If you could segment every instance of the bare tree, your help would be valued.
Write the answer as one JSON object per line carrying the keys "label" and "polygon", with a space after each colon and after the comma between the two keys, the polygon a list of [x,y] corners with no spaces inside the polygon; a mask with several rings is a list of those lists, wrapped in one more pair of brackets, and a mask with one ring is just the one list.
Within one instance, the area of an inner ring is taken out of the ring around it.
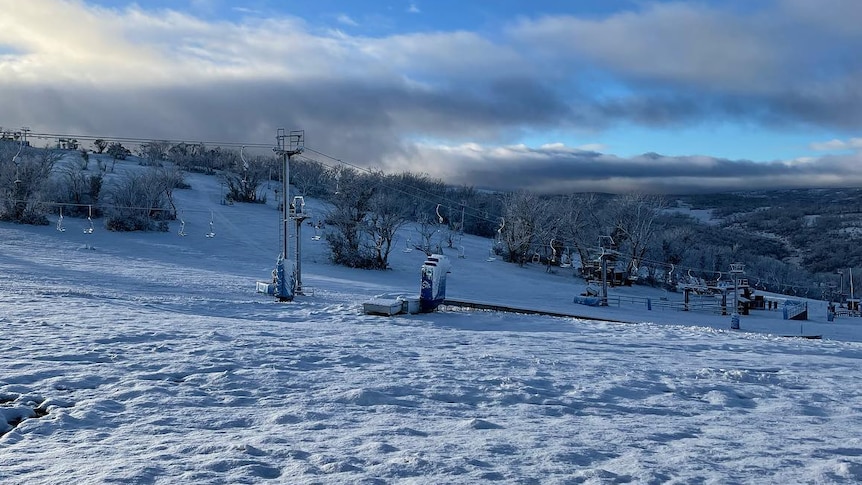
{"label": "bare tree", "polygon": [[194,169],[198,170],[202,169],[206,174],[211,175],[215,174],[217,170],[232,170],[241,165],[240,151],[229,149],[224,149],[221,147],[216,147],[212,149],[204,150],[202,146],[199,157],[201,163]]}
{"label": "bare tree", "polygon": [[642,261],[658,229],[657,219],[665,205],[664,199],[660,196],[640,194],[626,194],[615,198],[611,204],[610,211],[614,221],[614,229],[612,233],[615,242],[621,251],[625,251],[625,256],[627,267],[627,273],[631,274],[638,262]]}
{"label": "bare tree", "polygon": [[54,179],[50,191],[52,200],[63,204],[63,212],[65,216],[84,216],[89,214],[89,207],[98,203],[103,179],[101,173],[90,175],[77,166],[66,166],[59,170],[60,177]]}
{"label": "bare tree", "polygon": [[318,161],[305,159],[298,159],[291,162],[290,173],[291,183],[299,192],[302,196],[320,196],[326,194],[326,187],[328,180],[326,167]]}
{"label": "bare tree", "polygon": [[233,167],[233,171],[227,171],[223,173],[222,177],[227,186],[228,192],[227,196],[231,201],[243,202],[262,203],[266,202],[265,196],[261,194],[259,190],[264,181],[268,178],[271,157],[267,157],[259,156],[244,157],[244,161],[240,161],[237,166]]}
{"label": "bare tree", "polygon": [[96,153],[98,154],[102,154],[108,146],[108,142],[107,142],[103,139],[96,139],[94,142],[94,146],[96,149]]}
{"label": "bare tree", "polygon": [[192,171],[200,162],[201,153],[204,148],[202,144],[195,144],[179,143],[169,148],[167,152],[167,158],[185,170]]}
{"label": "bare tree", "polygon": [[117,142],[110,144],[107,149],[106,153],[111,156],[112,160],[111,172],[114,172],[115,165],[117,160],[125,160],[127,156],[131,155],[131,152],[121,144]]}
{"label": "bare tree", "polygon": [[160,167],[156,169],[154,177],[161,182],[167,202],[171,209],[170,215],[166,215],[167,218],[176,219],[177,211],[173,195],[175,189],[179,188],[188,187],[184,180],[183,172],[176,166],[170,167]]}
{"label": "bare tree", "polygon": [[420,214],[418,218],[418,224],[416,230],[419,235],[420,241],[418,248],[424,252],[428,256],[442,251],[442,243],[440,237],[440,232],[441,226],[438,221],[427,214]]}
{"label": "bare tree", "polygon": [[596,194],[573,194],[560,198],[551,210],[559,216],[559,237],[577,253],[582,266],[592,259],[598,246],[599,236],[605,225],[601,212],[602,202]]}
{"label": "bare tree", "polygon": [[54,166],[60,155],[53,151],[44,149],[33,149],[17,143],[2,142],[0,146],[0,193],[4,194],[2,205],[0,209],[0,220],[11,221],[29,224],[48,224],[43,201],[44,193],[48,186],[49,178]]}
{"label": "bare tree", "polygon": [[377,185],[370,175],[360,173],[352,169],[340,167],[337,176],[340,186],[339,190],[332,198],[330,202],[334,205],[327,218],[328,230],[326,234],[326,238],[331,250],[333,262],[351,267],[372,268],[376,267],[376,258],[367,245],[363,244],[365,231],[364,224],[372,206],[371,201],[375,193]]}
{"label": "bare tree", "polygon": [[171,198],[172,190],[177,184],[176,172],[159,169],[153,169],[142,173],[132,173],[113,183],[106,190],[105,199],[108,204],[105,211],[106,215],[106,224],[108,229],[119,231],[154,230],[167,231],[167,221],[175,218],[176,211]]}
{"label": "bare tree", "polygon": [[155,166],[160,165],[167,158],[168,152],[171,146],[169,142],[165,141],[151,141],[140,145],[138,152],[141,158],[145,160],[147,165]]}
{"label": "bare tree", "polygon": [[[408,222],[409,207],[404,204],[400,192],[384,189],[377,189],[370,201],[370,209],[365,222],[365,228],[373,243],[376,257],[376,264],[379,269],[384,269],[388,267],[388,257],[391,251],[394,238],[400,228]],[[373,177],[385,183],[387,178],[379,173]]]}
{"label": "bare tree", "polygon": [[516,262],[520,265],[525,264],[533,252],[537,251],[545,235],[543,231],[548,229],[547,225],[549,212],[548,202],[534,194],[522,191],[508,194],[503,198],[505,225],[502,231],[502,238],[505,252],[504,259],[510,262]]}

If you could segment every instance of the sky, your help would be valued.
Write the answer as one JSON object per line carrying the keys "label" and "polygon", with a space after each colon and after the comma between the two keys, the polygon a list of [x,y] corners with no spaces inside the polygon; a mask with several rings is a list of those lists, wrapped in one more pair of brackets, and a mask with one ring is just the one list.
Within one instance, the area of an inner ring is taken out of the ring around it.
{"label": "sky", "polygon": [[861,185],[862,111],[862,34],[857,25],[862,5],[852,0],[791,0],[674,2],[639,0],[569,1],[244,1],[211,0],[165,1],[0,0],[0,126],[10,130],[29,125],[35,132],[161,139],[273,143],[277,128],[304,129],[307,147],[366,168],[427,173],[451,183],[508,190],[694,193],[706,191]]}

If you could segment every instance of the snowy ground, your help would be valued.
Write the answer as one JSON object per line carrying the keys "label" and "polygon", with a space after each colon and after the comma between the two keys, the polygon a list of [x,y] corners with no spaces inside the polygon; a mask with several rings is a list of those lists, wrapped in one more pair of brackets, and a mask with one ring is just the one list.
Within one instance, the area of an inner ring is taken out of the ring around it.
{"label": "snowy ground", "polygon": [[[453,258],[449,295],[644,323],[619,323],[451,309],[433,314],[387,318],[361,314],[361,302],[380,293],[417,294],[422,253],[395,251],[391,272],[355,271],[328,265],[323,244],[304,233],[303,281],[315,293],[284,304],[254,292],[256,280],[267,280],[278,252],[278,212],[270,206],[220,206],[216,179],[191,175],[192,190],[179,192],[188,234],[145,234],[83,233],[84,222],[67,219],[67,230],[0,224],[0,369],[0,482],[5,483],[575,483],[856,483],[862,480],[862,366],[862,322],[846,319],[827,324],[818,310],[802,329],[766,312],[742,317],[743,332],[728,331],[729,317],[627,308],[594,309],[571,304],[579,282],[572,275],[485,261],[488,241],[465,237],[465,259]],[[824,341],[781,337],[802,332],[824,334]],[[211,209],[215,236],[207,239]]]}

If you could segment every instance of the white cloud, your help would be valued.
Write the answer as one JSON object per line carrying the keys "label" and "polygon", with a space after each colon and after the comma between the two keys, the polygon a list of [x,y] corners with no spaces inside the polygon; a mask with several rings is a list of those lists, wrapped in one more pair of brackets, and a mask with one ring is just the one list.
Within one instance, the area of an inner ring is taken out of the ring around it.
{"label": "white cloud", "polygon": [[[0,44],[13,53],[0,57],[0,70],[5,82],[51,82],[60,79],[111,85],[137,85],[186,84],[190,82],[213,82],[222,79],[246,79],[373,78],[381,76],[391,80],[408,80],[415,74],[438,77],[495,75],[516,70],[514,66],[523,66],[523,60],[515,51],[492,43],[476,34],[468,32],[449,32],[409,34],[378,38],[353,37],[339,31],[326,34],[311,28],[301,19],[293,17],[244,18],[236,21],[208,21],[174,10],[148,11],[134,5],[124,9],[101,8],[76,1],[52,0],[30,0],[6,9],[0,20]],[[357,22],[345,14],[337,18],[341,24],[355,26]]]}
{"label": "white cloud", "polygon": [[308,32],[303,21],[289,17],[245,20],[241,23],[225,22],[207,22],[187,14],[169,10],[151,12],[133,6],[123,10],[109,9],[58,0],[31,0],[6,11],[0,19],[0,45],[10,46],[14,53],[0,58],[0,73],[4,74],[2,83],[36,83],[45,84],[79,82],[108,86],[181,85],[197,82],[214,82],[227,79],[288,79],[337,76],[351,70],[357,77],[377,70],[367,64],[376,62],[362,56],[355,39],[316,36]]}
{"label": "white cloud", "polygon": [[359,25],[356,21],[349,16],[345,14],[341,14],[337,16],[337,22],[348,26],[355,27]]}
{"label": "white cloud", "polygon": [[587,143],[589,144],[584,144],[574,147],[579,150],[587,151],[602,152],[607,152],[609,148],[607,145],[600,143]]}
{"label": "white cloud", "polygon": [[260,10],[246,7],[242,6],[235,6],[230,9],[236,12],[247,15],[262,15],[264,11]]}
{"label": "white cloud", "polygon": [[197,11],[203,12],[210,13],[214,12],[216,7],[215,0],[190,0],[190,4],[191,8]]}
{"label": "white cloud", "polygon": [[[832,76],[821,76],[827,71],[839,76],[846,68],[846,62],[832,56],[836,46],[817,41],[844,12],[848,19],[855,19],[854,13],[861,10],[857,1],[829,0],[832,12],[817,16],[817,22],[801,17],[808,10],[830,11],[828,7],[806,0],[784,0],[785,3],[798,5],[795,9],[785,5],[753,7],[744,13],[720,6],[711,6],[702,2],[644,2],[639,10],[620,11],[604,17],[590,18],[563,15],[524,19],[509,27],[510,36],[529,46],[540,56],[556,61],[560,68],[574,74],[586,67],[603,69],[633,81],[672,83],[731,93],[785,93],[788,89],[822,82],[827,85]],[[862,36],[856,35],[843,45],[852,53],[854,44],[858,49]]]}
{"label": "white cloud", "polygon": [[814,142],[809,145],[812,150],[819,151],[833,151],[856,150],[862,149],[862,137],[857,137],[855,138],[851,138],[846,140],[834,139],[822,142]]}
{"label": "white cloud", "polygon": [[421,11],[416,3],[410,3],[409,8],[408,6],[407,12],[415,14],[421,13]]}

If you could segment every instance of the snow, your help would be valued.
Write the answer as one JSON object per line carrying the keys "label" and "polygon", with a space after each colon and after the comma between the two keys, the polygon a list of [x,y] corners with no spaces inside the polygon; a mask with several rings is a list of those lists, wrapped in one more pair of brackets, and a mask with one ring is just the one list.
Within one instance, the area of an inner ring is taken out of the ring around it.
{"label": "snow", "polygon": [[676,206],[666,208],[664,212],[671,213],[675,213],[691,217],[700,222],[706,224],[715,225],[720,223],[721,219],[715,217],[712,209],[695,209],[691,207],[691,205],[678,200],[676,202]]}
{"label": "snow", "polygon": [[[66,218],[67,231],[0,223],[0,337],[3,343],[0,379],[0,482],[5,483],[628,483],[856,483],[862,480],[862,367],[862,319],[842,318],[827,324],[825,310],[812,303],[810,322],[784,322],[779,312],[760,311],[741,317],[742,332],[729,330],[730,316],[652,310],[631,306],[592,308],[571,302],[584,283],[565,269],[551,275],[535,264],[522,268],[499,261],[487,262],[488,240],[464,237],[465,259],[451,249],[448,296],[631,322],[623,323],[447,308],[435,313],[387,317],[362,314],[362,303],[379,295],[418,295],[422,252],[394,249],[391,271],[352,270],[328,264],[324,241],[312,241],[310,227],[303,234],[303,283],[313,293],[286,304],[255,292],[256,281],[269,279],[279,248],[279,214],[273,205],[220,205],[217,179],[190,174],[191,189],[175,193],[184,212],[186,238],[178,236],[179,221],[170,233],[120,234],[107,232],[97,222],[94,234],[84,234],[85,221]],[[643,288],[611,290],[620,294],[678,299],[682,296]],[[802,334],[823,334],[823,341],[784,337]],[[211,210],[215,236],[207,239]]]}

